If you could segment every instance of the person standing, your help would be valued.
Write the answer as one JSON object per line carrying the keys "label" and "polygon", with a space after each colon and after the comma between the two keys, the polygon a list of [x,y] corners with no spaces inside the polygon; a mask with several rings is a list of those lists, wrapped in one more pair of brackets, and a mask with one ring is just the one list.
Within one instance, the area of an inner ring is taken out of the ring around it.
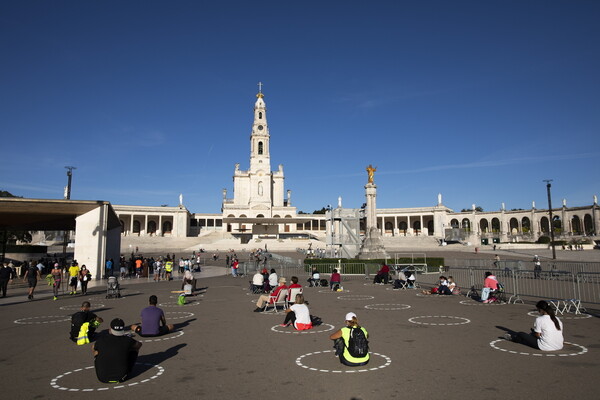
{"label": "person standing", "polygon": [[70,339],[79,345],[88,344],[93,337],[96,329],[104,320],[90,311],[91,305],[89,301],[84,301],[81,306],[80,311],[79,311],[72,315],[71,320]]}
{"label": "person standing", "polygon": [[24,283],[27,279],[28,287],[28,299],[33,301],[33,295],[38,279],[41,279],[41,275],[39,269],[31,262],[30,262],[26,272],[23,279]]}
{"label": "person standing", "polygon": [[125,335],[125,323],[121,318],[116,318],[111,321],[109,335],[102,335],[92,346],[92,350],[94,357],[94,364],[97,377],[100,382],[109,383],[116,383],[125,381],[131,373],[137,359],[142,343],[137,341],[130,337]]}
{"label": "person standing", "polygon": [[239,263],[237,259],[238,258],[232,258],[231,268],[231,272],[233,277],[237,277],[238,276],[238,272]]}
{"label": "person standing", "polygon": [[105,265],[106,269],[106,276],[107,278],[113,275],[113,269],[114,263],[112,258],[108,260],[107,260]]}
{"label": "person standing", "polygon": [[173,269],[173,261],[169,259],[168,258],[165,264],[165,279],[170,282]]}
{"label": "person standing", "polygon": [[82,295],[86,295],[87,293],[87,288],[88,284],[91,279],[91,274],[90,272],[85,265],[82,265],[81,269],[79,273],[79,279],[81,287]]}
{"label": "person standing", "polygon": [[62,276],[63,272],[58,263],[55,263],[52,270],[51,269],[51,273],[53,280],[53,300],[57,300],[58,299],[59,291],[62,280]]}
{"label": "person standing", "polygon": [[534,255],[533,264],[534,262],[534,277],[535,279],[539,279],[540,278],[542,269],[540,260],[538,256],[539,255]]}
{"label": "person standing", "polygon": [[70,282],[69,280],[70,291],[69,295],[75,295],[77,287],[79,275],[79,267],[76,261],[74,260],[68,270],[69,274]]}
{"label": "person standing", "polygon": [[166,323],[166,319],[163,310],[157,307],[157,296],[152,294],[149,298],[149,306],[141,310],[141,316],[142,322],[139,326],[138,324],[131,325],[131,330],[143,337],[161,336],[174,330],[174,325]]}
{"label": "person standing", "polygon": [[8,263],[4,262],[2,267],[0,269],[0,289],[2,293],[2,298],[6,297],[6,295],[8,284],[12,282],[15,276],[14,270],[10,267]]}

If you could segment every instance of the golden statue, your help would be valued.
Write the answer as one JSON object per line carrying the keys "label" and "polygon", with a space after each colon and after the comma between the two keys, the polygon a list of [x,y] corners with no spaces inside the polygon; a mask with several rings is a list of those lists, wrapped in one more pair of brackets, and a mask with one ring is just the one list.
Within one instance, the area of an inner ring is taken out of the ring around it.
{"label": "golden statue", "polygon": [[369,165],[366,169],[366,170],[368,174],[368,183],[373,184],[374,182],[374,172],[376,172],[377,168],[372,167],[372,166],[370,163]]}

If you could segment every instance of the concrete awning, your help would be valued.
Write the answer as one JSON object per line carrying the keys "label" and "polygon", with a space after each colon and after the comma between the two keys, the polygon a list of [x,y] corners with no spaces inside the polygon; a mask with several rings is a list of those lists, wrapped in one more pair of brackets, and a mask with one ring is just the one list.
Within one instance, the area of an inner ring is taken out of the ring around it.
{"label": "concrete awning", "polygon": [[120,226],[119,220],[110,203],[106,201],[67,200],[49,199],[7,198],[0,198],[0,229],[29,230],[75,230],[76,223],[75,219],[79,216],[104,205],[108,205],[108,229],[113,229]]}

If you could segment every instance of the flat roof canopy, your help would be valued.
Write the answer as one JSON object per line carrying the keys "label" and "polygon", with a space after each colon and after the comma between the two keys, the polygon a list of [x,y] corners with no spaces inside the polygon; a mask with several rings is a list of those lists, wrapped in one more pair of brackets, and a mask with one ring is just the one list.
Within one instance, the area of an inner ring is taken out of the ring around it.
{"label": "flat roof canopy", "polygon": [[109,205],[108,226],[108,230],[121,226],[117,216],[109,202],[103,201],[40,199],[12,198],[0,198],[0,229],[29,230],[75,230],[75,218],[104,205]]}

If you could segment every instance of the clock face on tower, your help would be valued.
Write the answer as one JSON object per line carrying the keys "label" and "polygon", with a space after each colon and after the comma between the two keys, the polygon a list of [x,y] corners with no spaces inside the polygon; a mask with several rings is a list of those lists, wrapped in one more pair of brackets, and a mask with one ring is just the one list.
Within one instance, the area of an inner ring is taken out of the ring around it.
{"label": "clock face on tower", "polygon": [[260,125],[257,127],[259,131],[262,131],[263,130],[263,126],[261,125]]}

